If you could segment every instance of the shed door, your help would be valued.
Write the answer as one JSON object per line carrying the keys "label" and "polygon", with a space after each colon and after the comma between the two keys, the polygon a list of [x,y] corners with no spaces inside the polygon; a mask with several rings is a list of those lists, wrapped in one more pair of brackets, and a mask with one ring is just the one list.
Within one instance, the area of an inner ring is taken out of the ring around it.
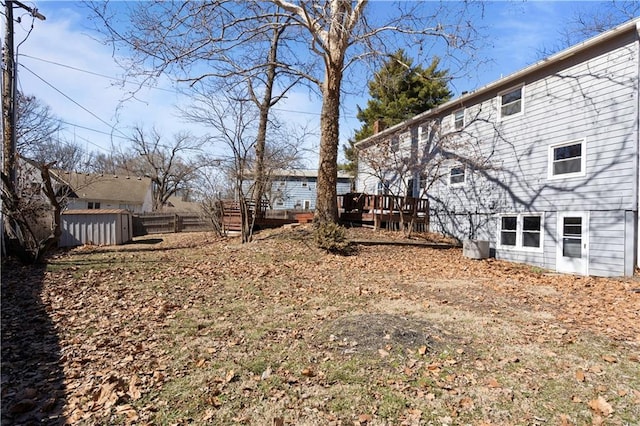
{"label": "shed door", "polygon": [[583,274],[587,276],[588,272],[589,247],[588,242],[589,216],[588,212],[558,212],[558,223],[557,261],[556,268],[558,272]]}

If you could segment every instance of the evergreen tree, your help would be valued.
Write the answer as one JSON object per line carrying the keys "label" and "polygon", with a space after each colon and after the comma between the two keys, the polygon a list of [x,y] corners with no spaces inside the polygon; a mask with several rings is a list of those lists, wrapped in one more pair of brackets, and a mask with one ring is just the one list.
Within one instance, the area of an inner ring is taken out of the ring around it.
{"label": "evergreen tree", "polygon": [[452,94],[448,87],[449,70],[439,70],[438,66],[440,61],[439,57],[434,57],[429,66],[425,68],[413,65],[413,61],[402,49],[392,54],[368,84],[370,97],[365,109],[358,107],[357,118],[364,124],[355,134],[354,138],[350,139],[347,145],[343,145],[343,150],[347,163],[342,165],[341,169],[355,175],[357,171],[357,152],[355,148],[355,143],[372,135],[374,124],[378,119],[384,128],[392,126],[439,105],[449,100]]}

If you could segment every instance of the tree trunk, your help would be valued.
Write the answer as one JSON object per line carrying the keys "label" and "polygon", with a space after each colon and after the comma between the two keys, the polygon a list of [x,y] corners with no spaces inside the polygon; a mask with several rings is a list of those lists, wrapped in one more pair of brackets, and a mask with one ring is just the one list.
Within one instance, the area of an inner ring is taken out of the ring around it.
{"label": "tree trunk", "polygon": [[321,132],[317,189],[316,208],[314,220],[317,223],[338,222],[337,192],[337,168],[339,137],[340,95],[343,65],[341,61],[337,63],[333,62],[327,65],[325,80],[322,88],[323,102],[320,122]]}
{"label": "tree trunk", "polygon": [[255,186],[253,195],[253,199],[255,206],[255,213],[254,218],[263,213],[261,207],[266,185],[265,166],[265,152],[267,129],[270,109],[273,101],[273,89],[277,74],[278,46],[279,48],[280,38],[285,28],[285,26],[274,28],[268,58],[268,63],[265,80],[264,95],[262,101],[259,105],[260,110],[258,132],[256,140]]}

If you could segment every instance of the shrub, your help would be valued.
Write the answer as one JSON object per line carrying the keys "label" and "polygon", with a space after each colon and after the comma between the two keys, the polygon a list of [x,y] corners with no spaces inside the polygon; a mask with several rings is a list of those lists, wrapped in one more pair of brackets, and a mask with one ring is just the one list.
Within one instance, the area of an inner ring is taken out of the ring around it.
{"label": "shrub", "polygon": [[320,248],[332,253],[347,255],[353,253],[353,246],[347,237],[346,230],[344,227],[332,222],[326,222],[324,223],[316,224],[314,231],[314,238],[317,246]]}

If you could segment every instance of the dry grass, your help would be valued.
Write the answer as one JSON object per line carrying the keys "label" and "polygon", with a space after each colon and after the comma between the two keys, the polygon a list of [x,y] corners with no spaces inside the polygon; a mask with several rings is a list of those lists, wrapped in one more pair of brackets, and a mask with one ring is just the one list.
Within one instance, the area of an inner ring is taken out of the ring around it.
{"label": "dry grass", "polygon": [[[629,291],[639,286],[636,281],[546,275],[525,266],[496,261],[473,261],[461,258],[461,249],[435,250],[418,247],[362,247],[355,256],[340,257],[317,250],[306,228],[262,232],[254,243],[245,245],[204,234],[162,235],[162,242],[147,240],[116,248],[81,248],[52,258],[43,277],[39,297],[60,345],[58,365],[65,387],[53,408],[45,411],[43,395],[31,396],[36,405],[27,411],[12,410],[25,387],[45,391],[32,383],[22,384],[15,374],[21,365],[5,358],[5,333],[3,329],[3,420],[15,422],[43,421],[88,424],[293,424],[297,425],[408,424],[532,425],[537,424],[636,424],[640,414],[640,294]],[[15,282],[3,295],[3,324],[7,297],[18,293]]]}

